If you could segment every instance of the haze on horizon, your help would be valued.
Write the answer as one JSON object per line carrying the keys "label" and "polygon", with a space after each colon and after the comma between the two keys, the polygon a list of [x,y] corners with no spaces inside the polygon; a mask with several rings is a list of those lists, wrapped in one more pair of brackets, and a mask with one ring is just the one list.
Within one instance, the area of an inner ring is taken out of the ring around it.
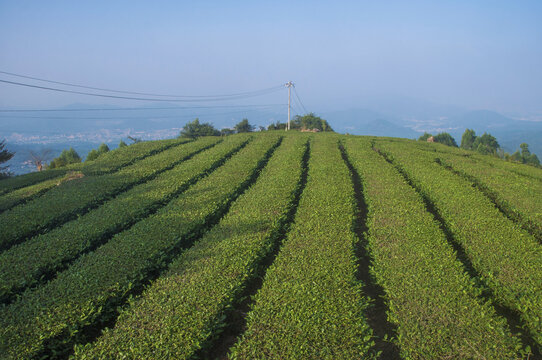
{"label": "haze on horizon", "polygon": [[[306,106],[311,112],[365,106],[375,99],[410,98],[473,109],[486,109],[515,114],[542,113],[542,1],[389,1],[385,2],[355,1],[282,1],[265,2],[239,1],[219,2],[166,1],[155,3],[124,1],[75,2],[71,1],[24,2],[0,0],[0,70],[60,81],[121,90],[179,94],[218,94],[263,89],[294,80]],[[0,84],[0,108],[26,107],[31,108],[64,106],[73,103],[135,105],[129,101],[100,99]],[[273,102],[286,100],[276,95],[260,101]],[[15,80],[5,74],[2,79]]]}

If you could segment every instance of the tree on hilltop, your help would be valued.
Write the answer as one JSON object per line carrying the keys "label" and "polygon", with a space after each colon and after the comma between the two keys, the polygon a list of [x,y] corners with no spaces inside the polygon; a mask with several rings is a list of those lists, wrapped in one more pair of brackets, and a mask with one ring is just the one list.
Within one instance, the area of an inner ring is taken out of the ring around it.
{"label": "tree on hilltop", "polygon": [[275,123],[270,124],[267,128],[267,130],[284,130],[287,126],[287,124],[286,123],[282,123],[278,121]]}
{"label": "tree on hilltop", "polygon": [[220,131],[221,136],[226,136],[230,135],[235,134],[235,130],[230,128],[222,128]]}
{"label": "tree on hilltop", "polygon": [[102,143],[96,151],[96,149],[92,149],[88,154],[85,161],[91,161],[97,159],[97,158],[105,153],[110,151],[109,147],[104,143]]}
{"label": "tree on hilltop", "polygon": [[483,135],[475,138],[472,149],[482,154],[491,155],[496,155],[497,151],[500,147],[496,138],[488,133],[484,133]]}
{"label": "tree on hilltop", "polygon": [[68,150],[64,149],[60,155],[60,156],[52,160],[50,164],[49,163],[49,168],[57,168],[65,166],[71,164],[75,163],[79,163],[81,162],[81,158],[77,152],[71,147]]}
{"label": "tree on hilltop", "polygon": [[199,118],[196,118],[195,120],[186,124],[181,131],[180,137],[185,137],[193,139],[203,136],[220,136],[220,131],[214,128],[212,124],[208,123],[200,123]]}
{"label": "tree on hilltop", "polygon": [[242,133],[251,132],[254,130],[254,126],[249,123],[248,119],[245,118],[240,121],[240,122],[236,124],[234,128],[237,133]]}
{"label": "tree on hilltop", "polygon": [[428,141],[428,139],[432,137],[434,142],[443,144],[449,146],[457,147],[457,144],[455,140],[449,133],[445,132],[440,133],[434,136],[432,134],[425,132],[423,135],[418,138],[418,141]]}
{"label": "tree on hilltop", "polygon": [[467,150],[473,150],[473,145],[475,141],[476,137],[475,131],[471,129],[466,129],[462,136],[460,148]]}
{"label": "tree on hilltop", "polygon": [[515,161],[533,166],[540,166],[540,161],[537,156],[536,154],[531,153],[529,149],[529,145],[526,143],[525,143],[520,144],[521,153],[520,151],[516,151],[511,157],[512,160]]}
{"label": "tree on hilltop", "polygon": [[334,131],[326,120],[325,120],[311,112],[311,113],[302,116],[296,115],[292,121],[291,128],[297,129],[308,130],[316,129],[320,131],[328,131],[332,132]]}
{"label": "tree on hilltop", "polygon": [[448,146],[458,147],[458,146],[455,140],[450,134],[446,132],[442,132],[434,136],[434,141]]}
{"label": "tree on hilltop", "polygon": [[424,134],[419,137],[418,140],[419,141],[426,141],[431,137],[433,136],[430,133],[424,132]]}

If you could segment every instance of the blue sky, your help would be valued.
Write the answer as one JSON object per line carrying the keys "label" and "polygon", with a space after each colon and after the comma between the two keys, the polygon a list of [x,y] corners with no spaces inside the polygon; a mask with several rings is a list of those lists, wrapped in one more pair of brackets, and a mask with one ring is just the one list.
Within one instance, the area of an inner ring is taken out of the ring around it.
{"label": "blue sky", "polygon": [[[542,112],[542,1],[217,1],[0,1],[0,70],[55,80],[123,90],[182,94],[217,94],[268,88],[293,79],[308,110],[349,108],[387,97],[409,97],[474,109],[488,109],[506,112]],[[106,100],[22,88],[0,83],[0,107],[7,108],[18,106],[30,107],[59,106],[75,102],[129,104],[118,100]],[[273,102],[284,99],[277,94],[260,101]],[[15,80],[1,74],[2,79]]]}

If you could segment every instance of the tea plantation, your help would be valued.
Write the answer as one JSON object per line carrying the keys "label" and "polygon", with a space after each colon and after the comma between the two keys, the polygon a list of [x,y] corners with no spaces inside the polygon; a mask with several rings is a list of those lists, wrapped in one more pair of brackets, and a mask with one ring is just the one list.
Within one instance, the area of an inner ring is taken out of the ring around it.
{"label": "tea plantation", "polygon": [[0,180],[0,359],[523,359],[542,358],[542,170],[438,144],[403,139],[275,131],[226,136],[144,142],[112,151],[91,162]]}

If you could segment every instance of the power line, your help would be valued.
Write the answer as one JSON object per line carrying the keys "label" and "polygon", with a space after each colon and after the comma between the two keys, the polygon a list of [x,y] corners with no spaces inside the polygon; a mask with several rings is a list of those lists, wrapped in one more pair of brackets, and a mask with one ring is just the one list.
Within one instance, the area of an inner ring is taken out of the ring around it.
{"label": "power line", "polygon": [[182,114],[178,115],[156,116],[125,116],[115,117],[111,116],[95,117],[73,117],[45,116],[24,116],[4,117],[0,117],[0,119],[5,119],[9,120],[14,119],[32,119],[55,120],[126,120],[164,119],[175,119],[189,117],[200,116],[204,116],[211,117],[221,115],[226,115],[242,113],[247,114],[251,112],[258,111],[261,113],[269,113],[274,114],[269,110],[247,109],[241,109],[243,110],[229,111],[231,112],[207,113],[202,113]]}
{"label": "power line", "polygon": [[295,86],[294,87],[294,93],[297,99],[301,105],[302,107],[305,112],[305,114],[308,114],[308,112],[302,102],[300,98],[299,97],[298,93]]}
{"label": "power line", "polygon": [[295,100],[294,98],[292,102],[291,101],[291,106],[293,113],[293,114],[297,115],[301,115],[301,111],[299,111],[299,107],[296,101]]}
{"label": "power line", "polygon": [[96,108],[74,109],[0,109],[0,113],[7,113],[12,112],[16,113],[27,112],[69,112],[92,111],[130,111],[153,110],[174,110],[197,109],[229,108],[233,108],[252,107],[256,108],[259,107],[282,107],[288,104],[256,104],[254,105],[220,105],[198,106],[169,107],[142,107],[120,108]]}
{"label": "power line", "polygon": [[106,94],[90,93],[86,92],[54,88],[35,85],[11,81],[0,79],[0,82],[21,86],[53,91],[66,93],[70,93],[84,95],[107,98],[111,98],[129,100],[145,101],[168,102],[191,102],[214,101],[220,101],[238,99],[246,98],[264,95],[276,92],[282,89],[282,86],[261,90],[258,92],[254,92],[249,95],[236,96],[224,97],[192,99],[193,100],[183,99],[171,99],[149,98],[134,97],[111,95]]}
{"label": "power line", "polygon": [[149,96],[161,97],[184,98],[212,98],[233,97],[251,95],[257,93],[263,92],[274,89],[282,88],[282,85],[260,90],[245,92],[229,94],[215,95],[179,95],[163,94],[149,93],[118,90],[109,89],[76,84],[45,79],[3,71],[0,71],[0,74],[4,74],[17,77],[34,80],[50,83],[74,87],[86,89],[103,91],[124,94],[138,95]]}

